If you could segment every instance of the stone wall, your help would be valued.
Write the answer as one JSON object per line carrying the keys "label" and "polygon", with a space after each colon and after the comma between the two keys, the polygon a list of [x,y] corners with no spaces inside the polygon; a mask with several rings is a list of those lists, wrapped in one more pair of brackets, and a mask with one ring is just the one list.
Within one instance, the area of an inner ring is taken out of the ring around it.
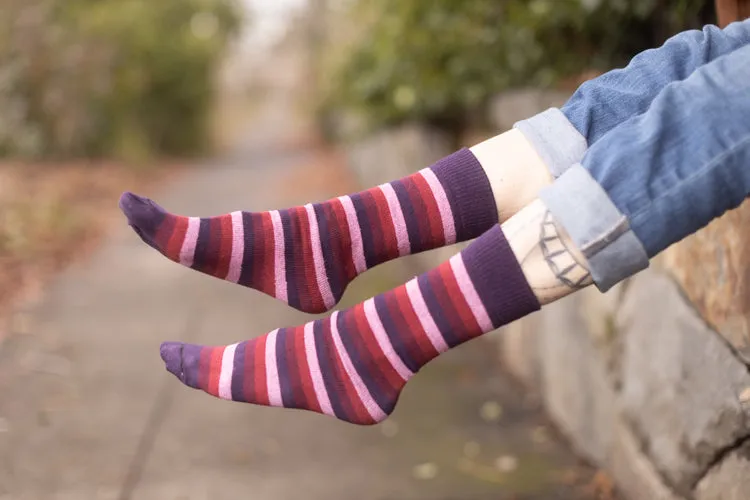
{"label": "stone wall", "polygon": [[[609,471],[625,497],[640,500],[746,500],[750,498],[750,286],[750,233],[740,229],[750,227],[750,208],[743,206],[672,248],[653,261],[650,269],[602,294],[592,287],[544,308],[540,312],[508,326],[495,335],[503,366],[542,398],[552,420],[582,456]],[[348,147],[349,164],[364,186],[370,186],[412,173],[450,152],[442,136],[416,126],[390,131]],[[492,106],[496,130],[506,130],[516,121],[565,102],[566,94],[535,91],[520,91],[501,95]],[[420,256],[417,272],[433,266],[457,251],[453,248]]]}
{"label": "stone wall", "polygon": [[[673,247],[652,262],[652,267],[602,295],[593,287],[546,307],[538,313],[506,327],[498,337],[502,362],[522,383],[539,392],[552,419],[583,457],[608,469],[626,498],[638,499],[740,500],[750,498],[750,282],[750,233],[741,229],[750,227],[750,205],[746,204]],[[538,92],[520,92],[498,99],[495,109],[498,130],[504,130],[516,120],[562,102],[559,95],[546,96]]]}

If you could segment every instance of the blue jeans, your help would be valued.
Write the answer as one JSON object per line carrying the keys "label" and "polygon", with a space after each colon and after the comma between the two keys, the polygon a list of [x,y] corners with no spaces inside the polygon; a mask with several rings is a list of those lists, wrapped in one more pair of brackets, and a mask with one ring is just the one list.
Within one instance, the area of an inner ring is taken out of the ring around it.
{"label": "blue jeans", "polygon": [[664,87],[672,82],[684,80],[701,66],[750,43],[750,20],[731,24],[723,29],[713,26],[707,26],[702,30],[692,30],[680,33],[666,41],[661,47],[645,51],[634,57],[626,68],[611,71],[582,85],[560,111],[553,108],[515,125],[533,144],[553,175],[557,177],[572,165],[581,161],[587,149],[601,139],[605,134],[633,116],[645,112]]}
{"label": "blue jeans", "polygon": [[[646,107],[645,112],[631,116],[601,136],[587,152],[582,162],[565,171],[552,185],[541,192],[540,196],[555,217],[566,229],[589,261],[593,278],[600,289],[604,290],[648,265],[648,259],[672,244],[701,228],[728,210],[737,207],[750,193],[750,43],[700,66],[685,79],[667,84]],[[591,132],[600,133],[595,119],[588,127]],[[736,25],[749,29],[750,21]]]}

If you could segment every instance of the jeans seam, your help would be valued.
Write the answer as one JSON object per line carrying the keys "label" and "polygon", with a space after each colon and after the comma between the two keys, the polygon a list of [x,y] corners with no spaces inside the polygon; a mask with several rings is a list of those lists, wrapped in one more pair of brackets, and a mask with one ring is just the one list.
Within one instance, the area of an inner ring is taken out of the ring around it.
{"label": "jeans seam", "polygon": [[602,232],[595,238],[588,242],[580,248],[581,253],[588,259],[602,251],[624,234],[630,231],[630,225],[627,216],[621,214],[621,217],[608,229]]}
{"label": "jeans seam", "polygon": [[720,154],[716,156],[692,174],[674,185],[657,197],[652,199],[643,207],[629,217],[632,220],[639,218],[646,214],[656,202],[671,195],[687,182],[702,177],[713,167],[732,154],[738,149],[750,143],[750,134],[748,134],[740,140]]}

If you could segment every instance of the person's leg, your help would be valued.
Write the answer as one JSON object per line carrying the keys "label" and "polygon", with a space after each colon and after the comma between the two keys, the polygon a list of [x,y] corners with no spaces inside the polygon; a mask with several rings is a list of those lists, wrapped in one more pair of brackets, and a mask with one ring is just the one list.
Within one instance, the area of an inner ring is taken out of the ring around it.
{"label": "person's leg", "polygon": [[544,160],[554,177],[558,177],[573,164],[580,162],[585,151],[572,150],[567,145],[583,139],[589,148],[600,140],[605,134],[633,116],[644,113],[666,85],[686,78],[703,65],[750,43],[750,20],[732,23],[723,29],[711,25],[699,30],[691,30],[680,33],[666,41],[661,47],[645,51],[635,56],[625,68],[613,70],[582,84],[561,109],[554,108],[516,124]]}
{"label": "person's leg", "polygon": [[210,347],[174,342],[162,343],[161,354],[167,369],[186,385],[224,399],[263,405],[312,410],[358,424],[372,424],[382,421],[392,412],[404,386],[425,364],[447,350],[537,310],[541,306],[591,283],[586,264],[572,247],[570,240],[554,222],[541,201],[531,203],[502,226],[496,225],[447,262],[393,290],[326,318],[295,327],[278,329],[264,336],[227,346]]}
{"label": "person's leg", "polygon": [[583,85],[562,110],[553,109],[517,124],[515,129],[461,151],[412,176],[362,193],[286,210],[254,213],[238,212],[208,219],[170,215],[152,201],[127,193],[120,203],[132,226],[144,240],[172,260],[205,273],[254,288],[278,298],[305,312],[322,312],[336,305],[350,281],[365,270],[396,257],[474,238],[499,221],[505,221],[533,199],[541,188],[583,157],[587,142],[594,143],[603,133],[643,109],[668,82],[685,77],[702,64],[750,41],[750,21],[732,24],[724,30],[713,27],[678,34],[661,48],[639,54],[626,69],[613,71]]}
{"label": "person's leg", "polygon": [[408,177],[358,193],[289,209],[264,212],[236,212],[210,218],[184,217],[168,213],[151,200],[129,193],[121,196],[120,205],[130,224],[143,240],[173,261],[213,276],[253,288],[284,301],[293,307],[306,312],[325,312],[337,304],[351,280],[366,270],[391,259],[475,238],[534,199],[539,189],[551,181],[548,171],[531,146],[516,129],[479,144],[477,154],[466,148]]}
{"label": "person's leg", "polygon": [[372,424],[382,421],[392,412],[406,382],[426,363],[448,349],[538,309],[539,303],[526,282],[523,273],[500,228],[496,225],[461,252],[437,268],[393,290],[370,299],[347,310],[334,312],[330,317],[291,328],[281,328],[261,337],[228,346],[209,347],[173,342],[162,343],[161,354],[167,369],[185,384],[220,398],[269,406],[305,409],[330,415],[355,424]]}
{"label": "person's leg", "polygon": [[586,257],[596,284],[602,291],[647,266],[648,260],[669,246],[701,228],[726,211],[739,205],[750,193],[750,45],[745,46],[702,66],[684,81],[671,83],[658,95],[646,112],[630,119],[605,136],[590,149],[582,163],[570,169],[551,186],[542,190],[540,197]]}

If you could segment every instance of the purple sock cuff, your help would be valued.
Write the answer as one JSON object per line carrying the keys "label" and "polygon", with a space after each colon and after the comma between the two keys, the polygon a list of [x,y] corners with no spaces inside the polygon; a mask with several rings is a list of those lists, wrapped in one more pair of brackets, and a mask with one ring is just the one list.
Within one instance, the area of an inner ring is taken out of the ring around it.
{"label": "purple sock cuff", "polygon": [[516,258],[499,224],[485,233],[461,253],[468,273],[484,305],[495,328],[505,325],[540,309],[540,304],[528,283]]}
{"label": "purple sock cuff", "polygon": [[441,183],[446,192],[456,223],[457,241],[465,241],[478,237],[498,221],[497,209],[489,181],[480,163],[469,149],[464,148],[436,162],[431,168]]}

